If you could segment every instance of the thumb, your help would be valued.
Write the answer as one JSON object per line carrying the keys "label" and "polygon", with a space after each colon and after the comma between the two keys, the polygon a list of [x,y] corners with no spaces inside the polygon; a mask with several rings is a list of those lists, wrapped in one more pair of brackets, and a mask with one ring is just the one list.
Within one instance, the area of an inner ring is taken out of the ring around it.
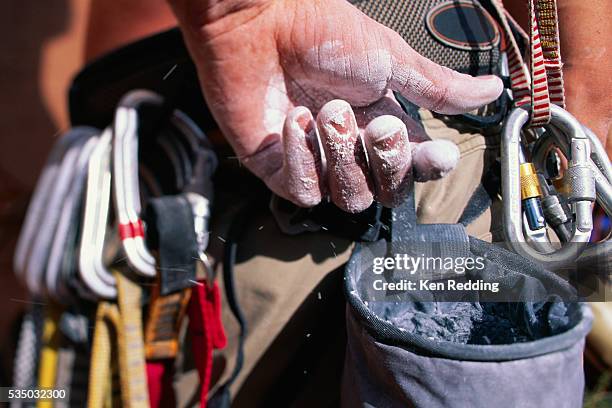
{"label": "thumb", "polygon": [[419,54],[413,49],[396,33],[392,32],[390,36],[391,43],[390,47],[393,61],[390,84],[390,88],[398,92],[410,101],[424,108],[443,114],[456,114],[468,112],[478,108],[497,99],[503,91],[503,84],[500,78],[493,75],[478,77],[463,74],[437,64]]}

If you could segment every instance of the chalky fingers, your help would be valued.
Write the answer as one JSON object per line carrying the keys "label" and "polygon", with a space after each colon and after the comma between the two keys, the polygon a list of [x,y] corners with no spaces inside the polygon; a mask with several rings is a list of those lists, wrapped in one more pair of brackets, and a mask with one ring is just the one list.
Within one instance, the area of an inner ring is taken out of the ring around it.
{"label": "chalky fingers", "polygon": [[400,205],[407,195],[412,183],[412,159],[410,143],[405,124],[397,117],[389,115],[380,116],[369,123],[364,132],[364,139],[367,150],[371,172],[376,190],[376,200],[387,207],[396,207]]}
{"label": "chalky fingers", "polygon": [[373,201],[373,186],[368,173],[367,163],[362,142],[359,136],[359,131],[352,108],[345,100],[333,100],[324,105],[317,116],[317,125],[326,159],[326,174],[331,200],[342,210],[352,213],[360,212],[368,208]]}
{"label": "chalky fingers", "polygon": [[320,182],[321,168],[321,160],[316,133],[316,127],[311,113],[306,107],[296,107],[288,115],[285,122],[283,131],[284,165],[285,191],[289,200],[302,207],[313,207],[321,201],[324,184]]}

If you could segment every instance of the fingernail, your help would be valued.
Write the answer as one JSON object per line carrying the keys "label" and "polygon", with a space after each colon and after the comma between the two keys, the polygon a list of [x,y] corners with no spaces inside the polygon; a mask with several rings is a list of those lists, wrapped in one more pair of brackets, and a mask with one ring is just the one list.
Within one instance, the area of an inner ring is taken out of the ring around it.
{"label": "fingernail", "polygon": [[327,124],[334,128],[334,129],[338,134],[345,135],[349,133],[352,110],[351,106],[345,101],[341,100],[332,100],[323,106],[319,114],[319,119],[322,124]]}
{"label": "fingernail", "polygon": [[299,127],[303,130],[305,134],[309,134],[313,129],[314,127],[312,117],[309,113],[302,113],[297,117],[296,121]]}
{"label": "fingernail", "polygon": [[413,157],[416,177],[417,181],[427,181],[443,177],[456,167],[460,157],[460,152],[457,146],[452,142],[445,140],[437,140],[424,142],[416,145],[413,151]]}
{"label": "fingernail", "polygon": [[486,75],[484,76],[474,77],[484,82],[489,82],[492,92],[494,89],[494,91],[498,96],[503,91],[504,85],[502,80],[498,76],[492,75]]}
{"label": "fingernail", "polygon": [[346,135],[349,131],[349,126],[350,114],[348,110],[339,110],[327,121],[338,133],[342,135]]}

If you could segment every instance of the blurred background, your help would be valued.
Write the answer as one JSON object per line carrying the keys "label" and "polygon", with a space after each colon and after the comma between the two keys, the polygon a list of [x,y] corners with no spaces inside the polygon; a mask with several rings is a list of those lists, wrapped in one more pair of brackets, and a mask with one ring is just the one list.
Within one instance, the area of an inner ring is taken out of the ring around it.
{"label": "blurred background", "polygon": [[12,258],[20,226],[25,214],[30,196],[48,153],[56,139],[68,128],[67,91],[73,77],[87,61],[130,41],[175,25],[174,19],[165,0],[52,0],[38,1],[2,0],[0,6],[0,130],[0,305],[0,386],[10,384],[11,367],[20,315],[29,301],[27,294],[15,278],[12,268]]}
{"label": "blurred background", "polygon": [[0,5],[0,130],[0,238],[0,343],[1,373],[0,384],[5,387],[10,379],[10,369],[15,342],[14,333],[18,315],[24,308],[28,299],[24,289],[15,279],[12,269],[12,257],[19,228],[27,207],[28,200],[47,155],[54,141],[69,124],[66,106],[66,90],[72,77],[83,63],[87,23],[90,0],[53,0],[37,1],[3,0]]}

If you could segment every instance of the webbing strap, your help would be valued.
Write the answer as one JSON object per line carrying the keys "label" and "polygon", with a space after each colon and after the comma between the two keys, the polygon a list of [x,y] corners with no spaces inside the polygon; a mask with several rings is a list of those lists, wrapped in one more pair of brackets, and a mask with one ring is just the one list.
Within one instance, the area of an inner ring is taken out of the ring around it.
{"label": "webbing strap", "polygon": [[457,222],[467,227],[469,225],[485,212],[492,204],[494,198],[498,196],[501,183],[501,169],[500,164],[497,160],[483,175],[481,180],[481,184],[478,185],[465,207],[463,212]]}
{"label": "webbing strap", "polygon": [[530,20],[530,28],[531,72],[533,84],[530,99],[532,110],[530,126],[535,127],[550,123],[550,102],[564,107],[564,98],[562,68],[560,53],[556,0],[529,0]]}
{"label": "webbing strap", "polygon": [[561,59],[556,0],[528,0],[529,4],[529,71],[527,68],[513,32],[517,32],[524,36],[519,27],[503,7],[501,0],[491,0],[498,15],[498,19],[501,25],[507,49],[510,79],[515,106],[524,106],[530,104],[532,107],[529,127],[538,127],[550,122],[550,103],[563,107],[565,106],[564,88]]}
{"label": "webbing strap", "polygon": [[110,386],[111,370],[111,352],[116,334],[116,330],[120,325],[119,321],[120,319],[119,310],[116,304],[105,301],[101,301],[98,305],[93,343],[92,345],[91,362],[89,376],[88,398],[87,405],[90,408],[102,408],[106,406],[107,396],[112,395],[112,390]]}
{"label": "webbing strap", "polygon": [[175,397],[172,382],[174,370],[174,360],[179,350],[179,340],[178,336],[186,311],[192,290],[187,289],[164,296],[160,296],[160,277],[153,287],[145,331],[145,353],[147,361],[146,366],[150,407],[155,407],[175,406]]}
{"label": "webbing strap", "polygon": [[151,249],[158,249],[159,281],[159,295],[164,296],[191,287],[196,276],[196,261],[198,257],[198,249],[194,223],[194,216],[192,207],[183,194],[173,196],[164,196],[150,199],[145,210],[144,217],[148,227],[147,232],[147,247]]}
{"label": "webbing strap", "polygon": [[54,388],[69,390],[68,398],[61,400],[54,401],[54,408],[62,408],[86,406],[87,400],[88,376],[90,361],[90,325],[93,321],[94,316],[90,314],[87,306],[75,305],[62,313],[59,324],[62,337],[60,348],[58,352],[57,374]]}
{"label": "webbing strap", "polygon": [[125,273],[114,271],[114,275],[117,281],[118,303],[120,315],[119,346],[119,363],[123,406],[135,408],[141,407],[145,408],[149,407],[145,361],[143,333],[143,324],[141,304],[142,290],[140,284]]}
{"label": "webbing strap", "polygon": [[211,285],[204,281],[200,281],[192,290],[192,294],[188,309],[189,319],[189,324],[188,331],[192,341],[192,350],[200,379],[201,386],[200,393],[200,407],[206,407],[207,403],[207,396],[210,386],[212,372],[213,350],[224,348],[227,342],[221,319],[221,304],[219,288],[216,282]]}
{"label": "webbing strap", "polygon": [[118,304],[102,301],[98,305],[90,371],[88,403],[89,407],[103,407],[108,401],[105,396],[109,394],[109,378],[112,378],[111,359],[112,345],[116,340],[119,364],[122,405],[132,407],[149,407],[147,384],[145,368],[144,345],[142,331],[142,323],[141,300],[142,290],[139,284],[120,271],[115,270],[113,273],[117,282],[118,294]]}
{"label": "webbing strap", "polygon": [[173,387],[174,363],[174,359],[162,359],[160,360],[147,361],[146,368],[147,378],[148,382],[149,398],[151,408],[159,408],[176,406],[176,399]]}
{"label": "webbing strap", "polygon": [[[59,329],[59,321],[61,316],[62,310],[58,305],[50,304],[46,308],[44,321],[42,341],[42,347],[40,353],[40,362],[38,374],[38,387],[43,388],[54,388],[56,383],[58,360],[58,353],[61,337],[61,332]],[[53,406],[53,402],[46,400],[37,401],[36,407],[40,408]]]}
{"label": "webbing strap", "polygon": [[159,272],[151,293],[151,298],[145,332],[145,350],[147,362],[147,372],[149,399],[152,407],[175,406],[175,398],[172,384],[173,362],[179,348],[178,334],[190,299],[191,287],[195,281],[198,250],[192,206],[184,195],[155,197],[149,201],[144,214],[148,227],[147,234],[147,246],[152,249],[158,249],[156,259],[159,266]]}
{"label": "webbing strap", "polygon": [[190,297],[191,290],[187,289],[164,296],[160,296],[160,285],[159,280],[153,287],[149,306],[149,310],[145,330],[145,354],[147,360],[174,359],[178,353],[179,347],[178,333],[180,329],[187,307]]}
{"label": "webbing strap", "polygon": [[87,351],[85,347],[79,347],[78,345],[68,344],[61,347],[58,352],[57,374],[54,388],[69,390],[68,399],[54,401],[54,408],[64,408],[86,406],[87,400],[87,380],[90,355]]}
{"label": "webbing strap", "polygon": [[[62,347],[58,350],[57,365],[57,373],[54,388],[69,390],[69,397],[72,401],[73,390],[71,388],[71,384],[73,377],[73,371],[76,355],[75,350],[67,347]],[[59,400],[54,402],[53,406],[56,408],[66,408],[70,407],[70,401],[66,399],[64,400]],[[82,401],[83,406],[87,401]]]}

